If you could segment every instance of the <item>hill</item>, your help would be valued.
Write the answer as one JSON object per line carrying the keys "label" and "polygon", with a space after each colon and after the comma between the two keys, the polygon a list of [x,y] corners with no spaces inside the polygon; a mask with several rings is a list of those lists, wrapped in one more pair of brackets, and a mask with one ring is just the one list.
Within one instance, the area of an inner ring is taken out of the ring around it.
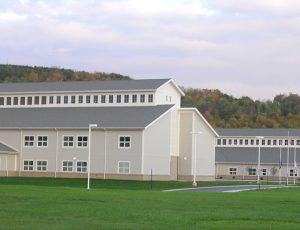
{"label": "hill", "polygon": [[119,74],[111,73],[107,73],[101,72],[91,73],[84,71],[75,71],[68,69],[64,69],[52,67],[51,68],[45,67],[39,67],[35,66],[35,67],[15,65],[6,65],[0,64],[0,82],[30,82],[53,81],[71,81],[94,80],[116,80],[131,79],[127,76],[124,76]]}
{"label": "hill", "polygon": [[261,101],[257,100],[255,101],[248,97],[236,98],[223,93],[218,90],[200,89],[183,89],[186,95],[182,100],[183,107],[195,106],[200,111],[213,127],[234,128],[247,128],[245,127],[254,128],[300,128],[300,96],[296,94],[283,95],[281,94],[275,96],[273,100]]}

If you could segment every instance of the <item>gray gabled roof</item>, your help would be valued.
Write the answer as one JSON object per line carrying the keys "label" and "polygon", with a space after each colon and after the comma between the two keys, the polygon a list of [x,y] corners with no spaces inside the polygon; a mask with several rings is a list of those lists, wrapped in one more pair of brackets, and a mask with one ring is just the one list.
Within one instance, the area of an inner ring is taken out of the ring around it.
{"label": "gray gabled roof", "polygon": [[158,106],[122,107],[92,107],[84,108],[86,107],[54,108],[12,108],[0,109],[0,129],[9,128],[87,128],[89,124],[98,124],[99,127],[118,129],[130,128],[135,129],[141,129],[146,127],[173,107],[173,105],[157,105]]}
{"label": "gray gabled roof", "polygon": [[269,137],[286,137],[289,135],[288,134],[293,137],[298,136],[300,136],[300,129],[295,129],[275,128],[216,128],[216,132],[221,136],[219,137],[254,137],[258,136]]}
{"label": "gray gabled roof", "polygon": [[96,81],[79,81],[57,82],[45,82],[23,83],[4,83],[0,84],[0,93],[10,93],[17,92],[15,93],[26,92],[57,92],[90,91],[138,91],[143,90],[154,91],[164,84],[171,80],[169,79],[147,79],[143,80],[118,80]]}
{"label": "gray gabled roof", "polygon": [[[216,163],[242,163],[257,164],[258,160],[258,147],[216,147]],[[274,164],[279,164],[280,160],[280,148],[269,148],[261,148],[261,163]],[[288,148],[281,148],[281,160],[282,164],[286,164],[287,160],[287,156]],[[294,163],[294,154],[295,148],[289,148],[289,163],[292,164]],[[296,159],[298,166],[300,162],[300,149],[296,148]]]}
{"label": "gray gabled roof", "polygon": [[0,142],[0,154],[3,153],[17,153],[17,151],[4,144]]}

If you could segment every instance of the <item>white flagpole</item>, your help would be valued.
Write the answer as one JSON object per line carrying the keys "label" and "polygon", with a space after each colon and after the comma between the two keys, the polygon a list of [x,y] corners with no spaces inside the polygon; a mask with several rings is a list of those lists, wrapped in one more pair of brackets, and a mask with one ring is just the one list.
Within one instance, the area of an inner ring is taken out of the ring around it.
{"label": "white flagpole", "polygon": [[296,159],[296,146],[294,149],[294,175],[293,173],[294,179],[294,186],[296,183],[296,172],[297,168]]}
{"label": "white flagpole", "polygon": [[288,181],[289,177],[288,179],[289,175],[289,148],[290,142],[289,133],[290,133],[288,129],[288,144],[287,155],[287,159],[286,168],[287,166],[286,171],[286,183],[288,186]]}
{"label": "white flagpole", "polygon": [[282,149],[280,146],[280,155],[279,168],[279,184],[281,184],[281,174],[282,160]]}

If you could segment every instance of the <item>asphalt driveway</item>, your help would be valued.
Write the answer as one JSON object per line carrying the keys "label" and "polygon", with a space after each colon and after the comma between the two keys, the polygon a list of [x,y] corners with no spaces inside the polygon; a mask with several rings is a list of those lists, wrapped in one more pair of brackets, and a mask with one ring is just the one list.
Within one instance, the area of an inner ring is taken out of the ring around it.
{"label": "asphalt driveway", "polygon": [[169,192],[173,191],[180,192],[237,192],[253,190],[264,189],[287,188],[285,187],[287,186],[277,185],[238,185],[234,186],[223,186],[205,187],[191,188],[183,189],[167,190],[164,192]]}

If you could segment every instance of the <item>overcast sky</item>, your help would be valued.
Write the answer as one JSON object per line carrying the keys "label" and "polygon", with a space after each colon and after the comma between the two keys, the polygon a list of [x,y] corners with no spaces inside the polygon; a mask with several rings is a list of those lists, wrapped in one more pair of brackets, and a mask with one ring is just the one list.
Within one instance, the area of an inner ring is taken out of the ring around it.
{"label": "overcast sky", "polygon": [[268,99],[279,93],[300,93],[300,0],[144,0],[55,0],[49,1],[19,0],[0,1],[0,63],[70,68],[77,70],[112,72],[130,76],[137,79],[146,78],[173,78],[178,84],[186,87],[219,89],[224,92],[237,97],[245,95],[253,98]]}

